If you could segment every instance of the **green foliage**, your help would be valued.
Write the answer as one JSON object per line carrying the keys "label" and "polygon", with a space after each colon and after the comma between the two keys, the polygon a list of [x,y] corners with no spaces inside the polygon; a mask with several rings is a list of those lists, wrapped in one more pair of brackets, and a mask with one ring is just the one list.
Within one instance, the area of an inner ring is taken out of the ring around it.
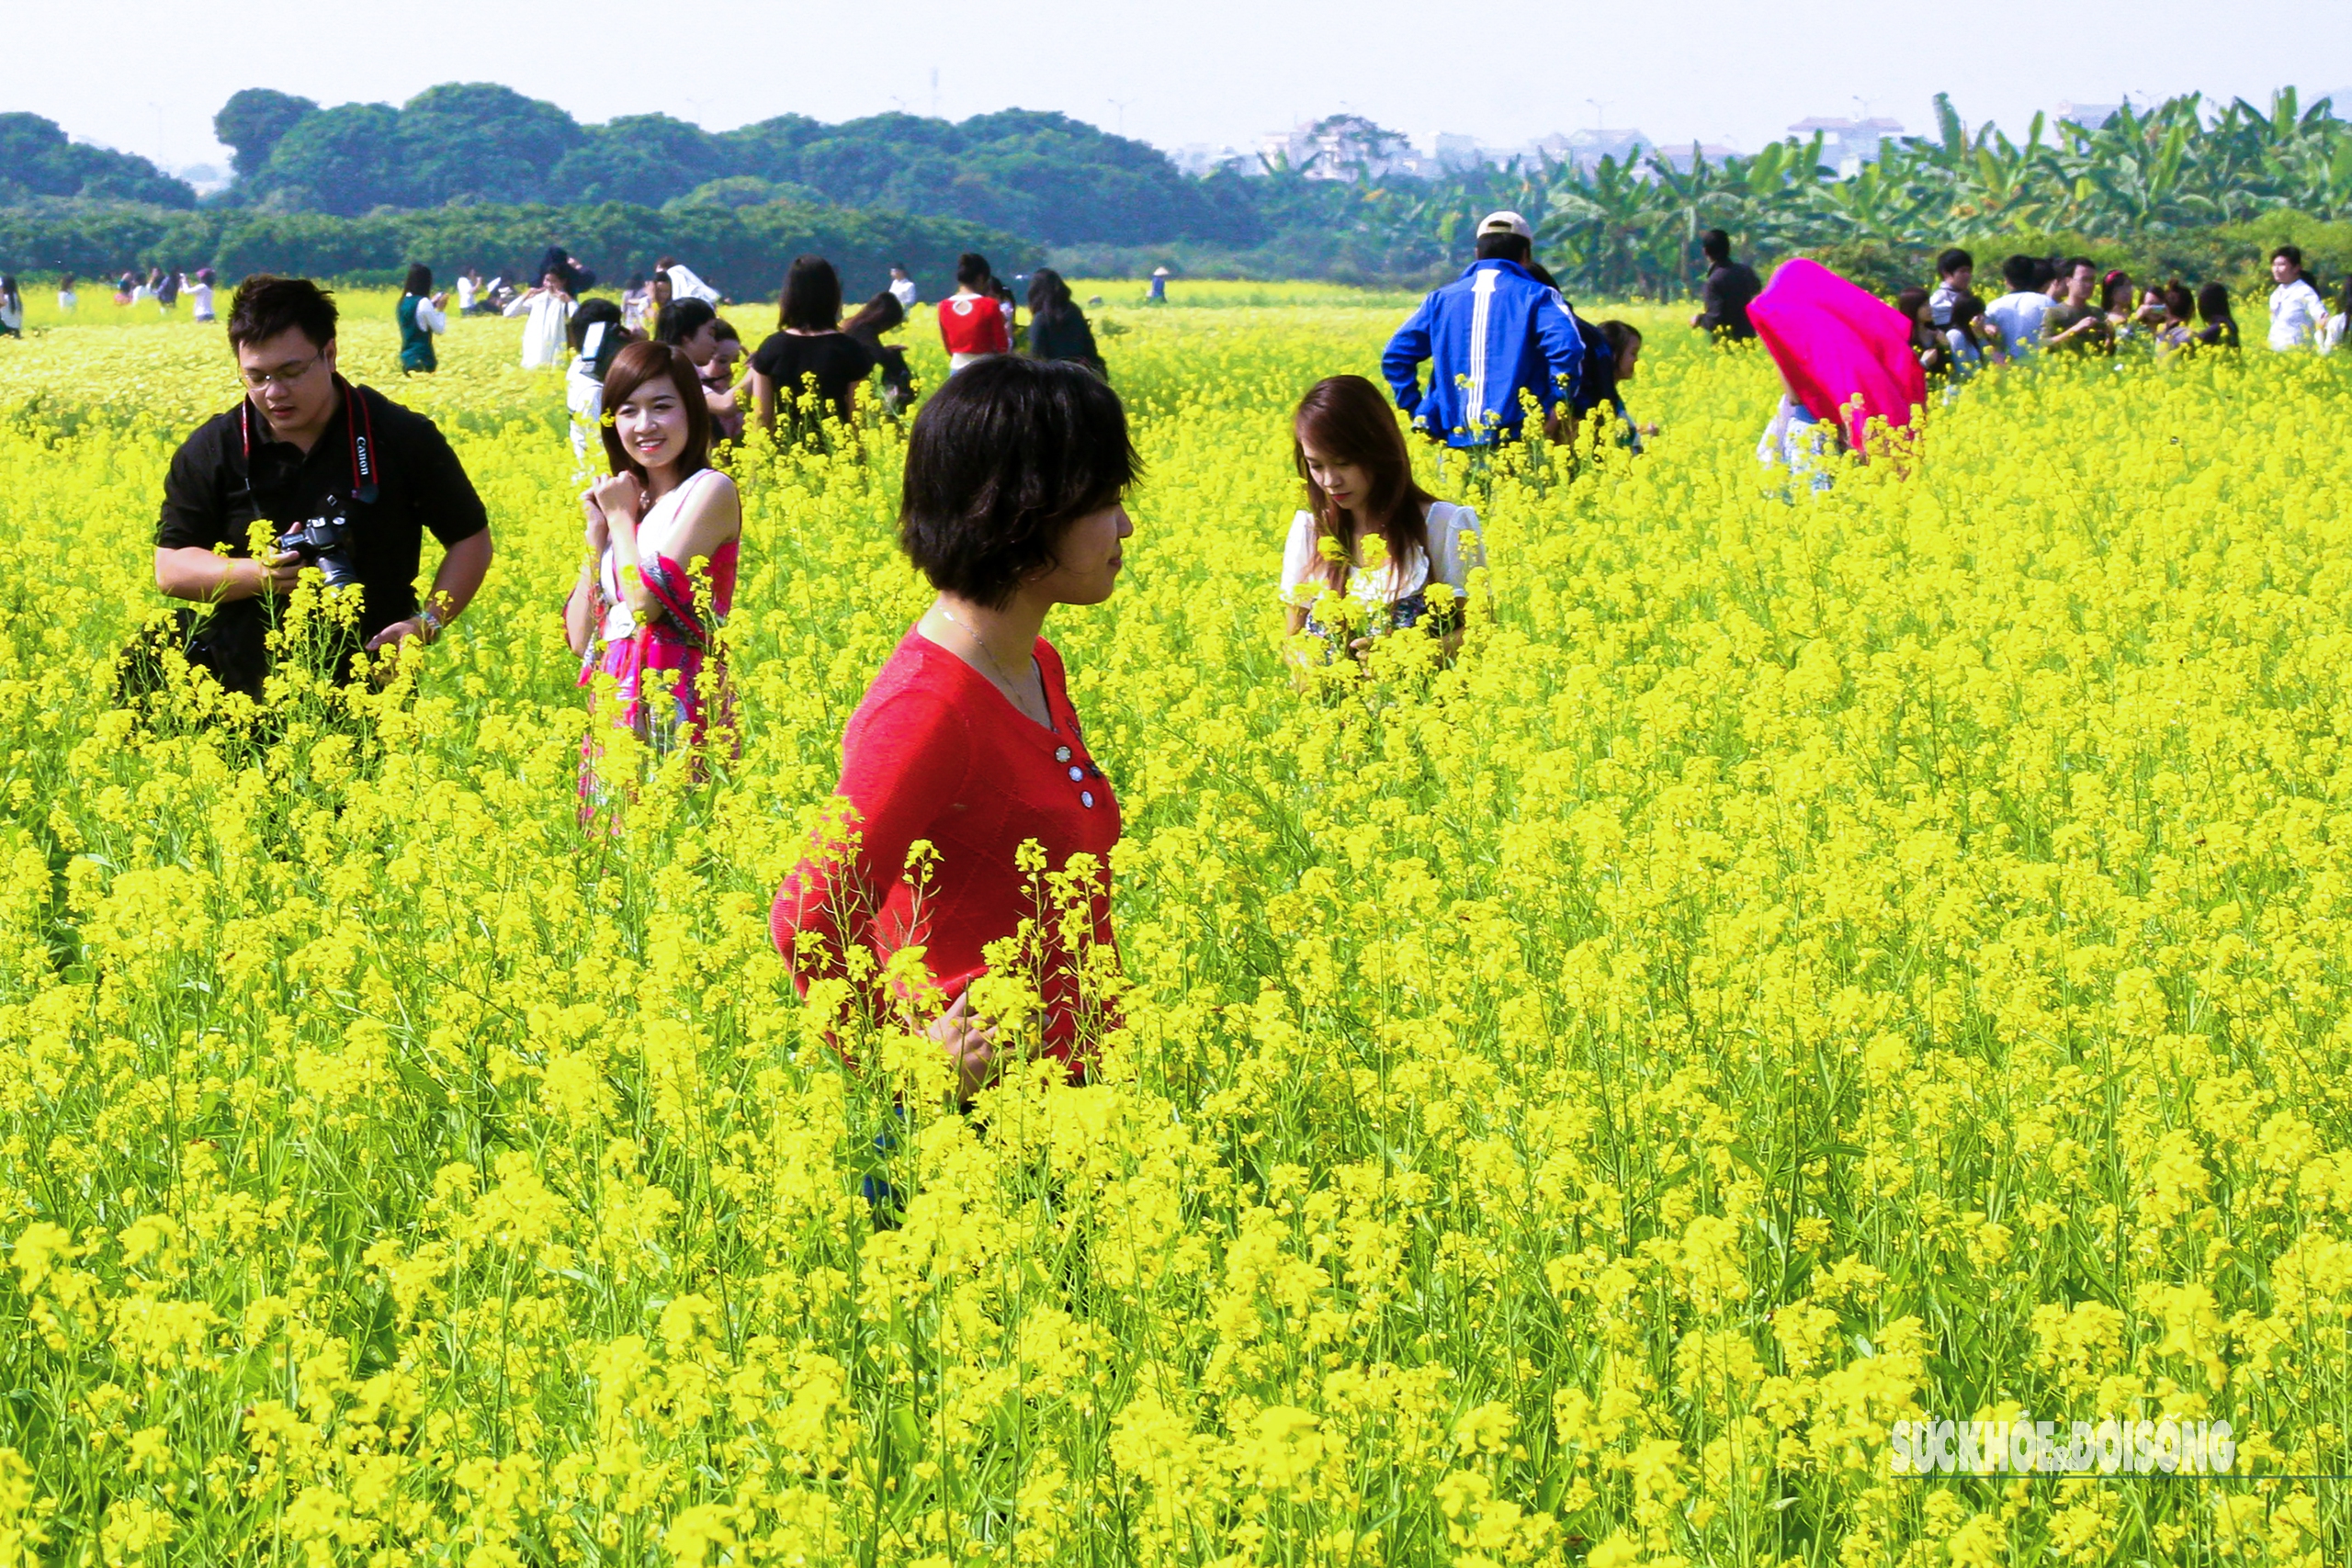
{"label": "green foliage", "polygon": [[313,100],[268,89],[249,87],[232,96],[212,120],[217,140],[232,149],[232,168],[241,178],[260,173],[278,142],[295,124],[320,107]]}
{"label": "green foliage", "polygon": [[164,175],[146,159],[69,140],[58,124],[38,115],[18,112],[0,114],[0,202],[20,203],[40,197],[80,197],[141,201],[165,207],[185,208],[195,206],[194,190],[184,182]]}
{"label": "green foliage", "polygon": [[1263,237],[1263,226],[1235,193],[1184,178],[1159,151],[1059,115],[1012,109],[955,122],[895,113],[832,125],[788,115],[718,135],[664,114],[631,116],[583,128],[558,107],[491,84],[444,84],[401,107],[355,104],[322,110],[308,100],[253,89],[233,96],[216,119],[216,131],[237,152],[232,205],[356,216],[382,208],[424,208],[450,202],[664,205],[724,179],[752,179],[845,206],[877,207],[965,220],[1054,243],[1201,240],[1243,245]]}
{"label": "green foliage", "polygon": [[187,212],[152,206],[85,203],[0,209],[0,256],[14,270],[107,275],[125,265],[214,266],[225,280],[265,270],[340,278],[392,278],[411,262],[424,262],[446,278],[466,264],[513,275],[527,265],[552,242],[561,242],[611,280],[668,251],[691,257],[701,274],[738,299],[768,297],[778,288],[786,257],[808,251],[833,259],[853,295],[882,288],[891,264],[904,262],[933,295],[950,287],[956,255],[978,249],[1010,270],[1035,265],[1036,250],[1015,236],[967,222],[891,211],[779,202],[734,208],[718,202],[679,204],[664,209],[612,202],[577,207],[469,205],[374,212],[364,217],[216,208]]}

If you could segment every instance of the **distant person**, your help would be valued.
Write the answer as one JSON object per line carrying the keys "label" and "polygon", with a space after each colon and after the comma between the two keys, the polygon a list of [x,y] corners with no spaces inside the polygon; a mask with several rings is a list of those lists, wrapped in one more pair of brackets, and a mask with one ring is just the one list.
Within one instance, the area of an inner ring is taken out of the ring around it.
{"label": "distant person", "polygon": [[693,270],[669,256],[663,256],[657,262],[657,269],[667,284],[669,297],[661,303],[695,299],[715,307],[724,302],[720,292],[702,280]]}
{"label": "distant person", "polygon": [[2269,348],[2281,352],[2315,345],[2328,313],[2318,293],[2304,276],[2301,249],[2291,244],[2282,244],[2273,252],[2270,267],[2275,286],[2269,300]]}
{"label": "distant person", "polygon": [[2160,347],[2171,350],[2195,347],[2196,306],[2194,294],[2180,281],[2175,278],[2161,292],[2164,314],[2156,329],[2156,342]]}
{"label": "distant person", "polygon": [[[1293,417],[1294,465],[1305,487],[1306,506],[1294,514],[1284,548],[1280,585],[1290,635],[1306,632],[1325,642],[1325,661],[1341,651],[1361,658],[1383,634],[1416,627],[1442,637],[1450,655],[1462,642],[1470,572],[1484,564],[1476,515],[1469,508],[1436,500],[1418,484],[1397,421],[1377,387],[1362,376],[1345,375],[1320,380],[1306,392]],[[1327,595],[1339,601],[1339,617],[1319,620],[1315,611]]]}
{"label": "distant person", "polygon": [[0,274],[0,334],[21,340],[24,313],[22,299],[16,277],[12,275]]}
{"label": "distant person", "polygon": [[1655,422],[1642,423],[1634,421],[1623,397],[1623,389],[1635,378],[1644,338],[1639,329],[1625,321],[1612,319],[1599,324],[1610,350],[1612,380],[1611,401],[1619,427],[1617,438],[1637,454],[1644,450],[1645,440],[1658,434],[1661,427]]}
{"label": "distant person", "polygon": [[652,317],[656,309],[648,281],[642,275],[630,276],[625,287],[619,307],[623,324],[634,331],[644,329]]}
{"label": "distant person", "polygon": [[764,339],[752,358],[752,393],[754,416],[763,430],[775,434],[780,411],[788,431],[803,431],[809,425],[799,400],[814,397],[814,417],[854,422],[855,389],[876,367],[876,358],[863,341],[841,330],[842,291],[837,270],[822,256],[803,254],[793,261],[778,298],[778,329]]}
{"label": "distant person", "polygon": [[1039,267],[1032,276],[1028,298],[1031,317],[1027,353],[1034,358],[1080,363],[1107,378],[1107,368],[1099,354],[1091,329],[1083,312],[1075,302],[1068,284],[1056,270]]}
{"label": "distant person", "polygon": [[2352,321],[2352,276],[2347,276],[2342,280],[2335,307],[2323,326],[2319,345],[2322,353],[2332,353],[2342,345],[2346,336],[2348,321]]}
{"label": "distant person", "polygon": [[433,292],[431,269],[421,264],[413,264],[408,271],[395,312],[400,337],[399,359],[404,374],[437,372],[437,357],[434,343],[435,333],[446,333],[448,322],[441,308],[446,296]]}
{"label": "distant person", "polygon": [[864,345],[879,367],[880,396],[886,413],[894,418],[901,416],[915,400],[915,386],[904,347],[882,342],[881,333],[897,330],[905,321],[905,310],[894,293],[887,289],[875,295],[860,310],[842,324],[842,332]]}
{"label": "distant person", "polygon": [[576,298],[594,288],[597,280],[597,274],[562,246],[550,244],[544,254],[536,270],[542,276],[551,272],[560,278],[565,292]]}
{"label": "distant person", "polygon": [[2136,287],[2129,273],[2120,269],[2111,269],[2101,276],[2098,303],[2107,323],[2109,343],[2111,347],[2128,344],[2143,335],[2141,331],[2142,323],[2136,309]]}
{"label": "distant person", "polygon": [[213,323],[217,319],[215,305],[215,272],[210,266],[198,268],[192,278],[184,276],[181,280],[183,289],[191,301],[192,320],[198,323]]}
{"label": "distant person", "polygon": [[1691,326],[1734,341],[1753,339],[1756,334],[1747,314],[1747,305],[1761,291],[1762,284],[1757,274],[1747,265],[1732,260],[1730,238],[1723,229],[1710,229],[1702,238],[1702,252],[1710,266],[1702,288],[1702,310],[1691,318]]}
{"label": "distant person", "polygon": [[583,815],[617,805],[612,781],[599,776],[603,730],[627,729],[657,753],[708,744],[712,729],[732,728],[722,642],[717,635],[729,613],[738,575],[741,531],[741,504],[733,480],[710,464],[710,429],[695,367],[674,345],[639,342],[623,348],[606,373],[602,439],[610,471],[582,497],[589,555],[566,598],[564,618],[568,644],[582,661],[579,682],[599,703],[601,679],[611,680],[615,707],[595,716],[583,750],[581,788]]}
{"label": "distant person", "polygon": [[2086,257],[2077,256],[2064,260],[2057,277],[2064,295],[2046,316],[2043,330],[2045,347],[2076,353],[2095,353],[2108,345],[2109,336],[2106,315],[2093,297],[2098,286],[2097,265]]}
{"label": "distant person", "polygon": [[176,270],[158,268],[153,273],[154,294],[161,314],[169,317],[175,312],[180,291],[180,276]]}
{"label": "distant person", "polygon": [[709,400],[715,441],[741,442],[745,429],[744,409],[736,390],[735,367],[746,354],[737,328],[722,316],[712,322],[714,344],[712,356],[698,368],[698,380],[714,400]]}
{"label": "distant person", "polygon": [[987,258],[974,252],[960,255],[956,270],[957,290],[940,305],[937,313],[943,342],[949,355],[951,375],[981,359],[1011,351],[1011,330],[992,293],[993,275]]}
{"label": "distant person", "polygon": [[2239,328],[2235,321],[2227,286],[2218,280],[2202,285],[2197,295],[2198,313],[2205,324],[2195,334],[2197,342],[2202,345],[2235,350],[2241,346]]}
{"label": "distant person", "polygon": [[[718,355],[720,339],[718,332],[718,317],[713,305],[698,298],[676,299],[659,312],[650,339],[678,347],[695,368],[698,375]],[[732,393],[713,393],[704,389],[707,416],[716,423],[737,403]]]}
{"label": "distant person", "polygon": [[62,276],[57,296],[58,307],[62,313],[70,314],[76,310],[78,301],[74,287],[76,279],[69,271]]}
{"label": "distant person", "polygon": [[676,297],[674,287],[667,272],[657,269],[648,280],[644,321],[641,328],[650,333],[661,310],[673,302]]}
{"label": "distant person", "polygon": [[137,292],[136,281],[132,271],[125,270],[118,277],[114,301],[119,307],[128,307],[135,302]]}
{"label": "distant person", "polygon": [[[1424,436],[1464,449],[1518,439],[1524,418],[1522,393],[1532,397],[1545,417],[1546,434],[1561,440],[1573,431],[1573,400],[1583,369],[1584,349],[1575,319],[1560,294],[1531,276],[1532,229],[1516,212],[1498,211],[1485,218],[1477,228],[1475,259],[1457,280],[1431,292],[1390,341],[1382,358],[1383,372],[1398,405]],[[1425,361],[1431,372],[1425,390],[1419,378]],[[1562,422],[1562,404],[1570,404],[1566,423]]]}
{"label": "distant person", "polygon": [[503,317],[526,317],[520,364],[525,369],[555,368],[563,363],[568,338],[568,323],[578,303],[563,287],[561,275],[551,269],[543,274],[539,284],[515,297],[503,310]]}
{"label": "distant person", "polygon": [[903,265],[894,265],[890,270],[891,276],[888,291],[899,303],[902,311],[910,311],[919,301],[918,287]]}
{"label": "distant person", "polygon": [[604,380],[617,353],[629,342],[643,340],[623,323],[620,309],[609,299],[593,299],[582,302],[569,322],[568,342],[573,355],[566,373],[566,397],[573,451],[584,482],[592,447],[600,447]]}
{"label": "distant person", "polygon": [[459,271],[454,284],[459,316],[473,314],[476,309],[481,281],[477,267],[469,265]]}
{"label": "distant person", "polygon": [[1156,268],[1151,276],[1148,300],[1151,303],[1163,305],[1167,304],[1167,285],[1170,273],[1164,265]]}
{"label": "distant person", "polygon": [[[489,570],[493,551],[486,511],[453,451],[431,421],[338,374],[335,306],[331,296],[308,279],[255,275],[241,282],[225,324],[248,397],[191,434],[171,460],[155,538],[155,583],[167,597],[217,607],[201,627],[184,617],[189,660],[209,669],[223,686],[260,698],[270,659],[266,640],[277,597],[291,592],[306,567],[321,570],[333,592],[357,592],[357,641],[373,653],[405,641],[430,643],[467,607]],[[446,549],[423,605],[415,594],[422,536],[429,529]],[[257,556],[248,553],[257,521],[279,540]],[[338,678],[349,679],[354,646],[337,662]]]}
{"label": "distant person", "polygon": [[2047,281],[2034,257],[2015,254],[2005,260],[2001,268],[2007,291],[1985,306],[1985,318],[1997,337],[1997,347],[2012,362],[2024,362],[2040,349],[2041,332],[2053,303],[2043,290]]}
{"label": "distant person", "polygon": [[1930,293],[1930,322],[1945,337],[1949,357],[1949,368],[1953,377],[1964,378],[1982,362],[1984,344],[1980,325],[1984,304],[1973,288],[1973,256],[1963,249],[1954,247],[1944,250],[1937,258],[1938,285]]}
{"label": "distant person", "polygon": [[1930,291],[1923,287],[1914,286],[1900,290],[1891,303],[1910,322],[1910,347],[1930,380],[1943,376],[1948,372],[1950,348],[1933,324],[1929,310]]}

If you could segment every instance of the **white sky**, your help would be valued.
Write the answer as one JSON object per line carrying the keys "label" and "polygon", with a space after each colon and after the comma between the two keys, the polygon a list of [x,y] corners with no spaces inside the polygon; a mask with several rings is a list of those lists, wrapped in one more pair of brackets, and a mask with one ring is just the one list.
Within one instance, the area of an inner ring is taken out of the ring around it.
{"label": "white sky", "polygon": [[1161,5],[1038,0],[997,8],[918,0],[820,10],[767,0],[583,0],[546,7],[323,7],[312,0],[243,0],[224,13],[150,0],[121,0],[96,11],[51,4],[12,7],[3,107],[48,115],[73,134],[178,165],[219,159],[209,118],[233,90],[261,85],[321,101],[400,101],[443,80],[493,80],[560,104],[583,121],[658,109],[718,130],[789,111],[833,120],[897,108],[957,117],[1007,107],[1054,109],[1158,143],[1250,144],[1259,134],[1336,110],[1362,113],[1423,143],[1442,130],[1506,144],[1598,123],[1640,129],[1658,141],[1720,141],[1751,151],[1804,116],[1885,115],[1927,131],[1933,92],[1948,90],[1971,124],[1992,118],[2019,135],[2036,108],[2198,90],[2266,104],[2272,87],[2292,82],[2309,94],[2352,85],[2352,4],[2217,12],[2210,0],[2149,0],[2111,12],[1972,12],[1945,22],[1921,7],[1814,0],[1686,0],[1673,7],[1624,3],[1472,7],[1424,0],[1189,0]]}

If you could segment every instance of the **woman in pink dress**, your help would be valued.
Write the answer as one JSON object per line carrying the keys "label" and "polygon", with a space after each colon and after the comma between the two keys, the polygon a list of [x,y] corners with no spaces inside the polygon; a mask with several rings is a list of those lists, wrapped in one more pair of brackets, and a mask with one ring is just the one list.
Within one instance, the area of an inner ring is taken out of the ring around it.
{"label": "woman in pink dress", "polygon": [[583,498],[589,554],[564,608],[568,640],[583,662],[579,682],[594,694],[599,675],[612,678],[615,699],[583,745],[582,789],[584,813],[607,804],[610,785],[597,777],[604,726],[627,728],[657,752],[711,742],[731,745],[731,711],[718,633],[732,604],[741,528],[739,497],[730,478],[709,466],[710,420],[695,368],[682,351],[664,344],[637,343],[621,349],[605,375],[603,435],[612,474],[592,486]]}

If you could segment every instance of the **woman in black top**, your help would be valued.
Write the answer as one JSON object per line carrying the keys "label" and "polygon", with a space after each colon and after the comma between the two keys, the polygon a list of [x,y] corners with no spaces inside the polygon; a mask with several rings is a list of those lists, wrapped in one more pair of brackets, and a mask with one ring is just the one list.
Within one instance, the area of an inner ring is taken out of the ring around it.
{"label": "woman in black top", "polygon": [[2206,345],[2236,348],[2240,346],[2238,325],[2233,319],[2227,286],[2219,282],[2208,282],[2199,289],[2197,299],[2198,312],[2206,324],[2194,334],[2197,342]]}
{"label": "woman in black top", "polygon": [[880,368],[881,396],[887,412],[896,418],[915,400],[915,387],[904,347],[881,342],[880,333],[899,329],[905,320],[905,308],[897,297],[886,289],[874,297],[842,326],[842,333],[861,344],[874,357]]}
{"label": "woman in black top", "polygon": [[792,263],[779,300],[779,330],[765,340],[752,356],[751,377],[756,416],[762,428],[774,434],[780,402],[795,430],[803,423],[797,402],[813,382],[819,414],[852,421],[855,387],[875,368],[876,357],[861,341],[843,333],[840,326],[842,295],[839,278],[830,261],[805,254]]}
{"label": "woman in black top", "polygon": [[1091,330],[1082,311],[1074,303],[1070,288],[1056,271],[1041,267],[1033,274],[1029,293],[1031,318],[1028,332],[1028,355],[1040,359],[1082,363],[1107,379],[1107,368],[1099,355]]}

